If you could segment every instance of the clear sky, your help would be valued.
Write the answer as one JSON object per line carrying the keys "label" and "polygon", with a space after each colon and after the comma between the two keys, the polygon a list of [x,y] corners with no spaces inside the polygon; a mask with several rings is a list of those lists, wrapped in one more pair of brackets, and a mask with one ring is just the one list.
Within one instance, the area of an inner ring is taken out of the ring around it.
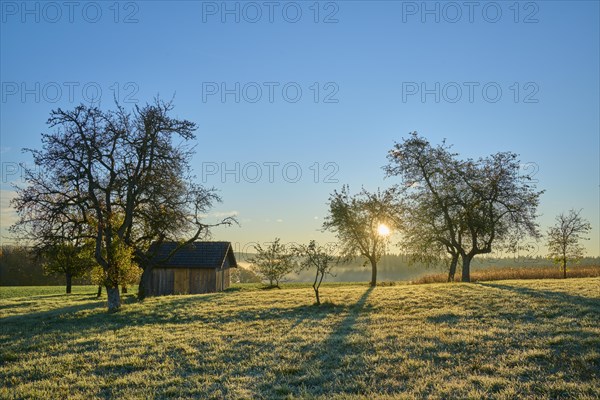
{"label": "clear sky", "polygon": [[[246,244],[281,237],[284,242],[332,239],[320,231],[329,193],[347,183],[353,191],[393,185],[380,170],[393,143],[415,130],[437,144],[445,137],[464,157],[477,157],[508,150],[519,153],[525,169],[533,174],[544,191],[539,211],[541,228],[545,231],[559,212],[580,207],[593,228],[587,254],[600,256],[600,182],[599,3],[595,1],[481,2],[326,1],[266,2],[141,1],[137,2],[2,2],[0,53],[2,90],[0,127],[2,164],[1,221],[2,234],[15,218],[7,203],[12,194],[10,183],[20,180],[16,162],[31,162],[19,149],[38,146],[51,108],[72,108],[82,102],[99,101],[103,108],[113,107],[115,96],[127,107],[150,100],[159,93],[164,99],[175,96],[176,116],[198,122],[197,153],[193,163],[199,181],[218,188],[224,200],[207,219],[235,212],[242,226],[215,230],[213,239],[233,241],[240,250]],[[544,255],[547,249],[542,244],[537,254]]]}

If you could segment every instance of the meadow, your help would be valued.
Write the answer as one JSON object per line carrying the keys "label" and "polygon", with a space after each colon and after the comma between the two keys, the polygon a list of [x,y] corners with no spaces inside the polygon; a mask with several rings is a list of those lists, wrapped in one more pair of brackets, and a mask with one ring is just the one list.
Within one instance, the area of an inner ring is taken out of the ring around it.
{"label": "meadow", "polygon": [[284,285],[282,289],[262,290],[259,285],[238,285],[223,293],[151,298],[139,304],[131,294],[125,297],[122,312],[107,314],[104,299],[95,299],[95,287],[75,286],[73,295],[62,295],[63,287],[0,288],[0,398],[62,398],[81,399],[104,398],[276,398],[332,398],[347,399],[400,398],[595,399],[600,397],[600,278],[576,278],[564,280],[517,280],[489,282],[368,287],[364,284],[325,284],[322,289],[323,306],[314,306],[312,288],[304,284]]}

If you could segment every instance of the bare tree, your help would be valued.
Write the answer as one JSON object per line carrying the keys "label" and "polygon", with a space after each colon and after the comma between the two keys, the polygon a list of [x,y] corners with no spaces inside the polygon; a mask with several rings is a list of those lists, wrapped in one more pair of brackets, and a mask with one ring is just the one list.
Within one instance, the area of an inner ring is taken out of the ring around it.
{"label": "bare tree", "polygon": [[567,263],[570,261],[578,261],[584,256],[584,249],[580,242],[582,240],[589,240],[589,238],[583,237],[591,231],[591,224],[580,216],[582,210],[576,211],[572,209],[567,213],[561,213],[556,218],[556,224],[548,229],[547,234],[548,239],[549,255],[556,263],[560,264],[563,274],[563,278],[567,278]]}
{"label": "bare tree", "polygon": [[[424,220],[432,222],[420,227],[428,231],[428,236],[447,248],[449,253],[458,252],[462,260],[462,281],[470,282],[470,264],[475,255],[491,253],[493,246],[515,250],[524,237],[540,238],[536,218],[536,211],[542,191],[537,191],[530,177],[521,173],[521,165],[516,154],[508,152],[500,152],[484,158],[462,160],[444,143],[435,147],[415,132],[409,138],[395,145],[388,155],[389,165],[384,168],[388,176],[400,176],[405,188],[403,192],[408,198],[408,203],[421,210],[429,210],[429,216]],[[417,218],[412,226],[420,222]]]}
{"label": "bare tree", "polygon": [[323,280],[326,275],[331,275],[331,269],[335,266],[337,258],[333,255],[332,250],[318,244],[313,240],[311,240],[308,245],[297,245],[294,250],[297,256],[301,258],[299,271],[306,269],[314,269],[315,273],[315,278],[312,286],[315,293],[316,300],[316,304],[320,305],[319,289]]}
{"label": "bare tree", "polygon": [[[193,152],[185,143],[195,138],[196,125],[190,121],[175,119],[169,116],[173,104],[157,100],[152,104],[137,108],[130,114],[118,105],[116,110],[104,112],[95,107],[79,106],[70,112],[60,109],[52,111],[48,123],[55,132],[42,135],[42,150],[28,150],[33,156],[36,169],[25,169],[27,186],[17,189],[17,197],[13,203],[20,217],[18,226],[31,233],[46,226],[57,230],[64,224],[87,227],[81,230],[81,238],[95,240],[94,257],[106,274],[105,286],[107,290],[109,311],[120,309],[118,262],[115,256],[117,238],[132,249],[137,260],[144,271],[140,285],[140,298],[143,298],[153,265],[149,250],[151,243],[186,235],[183,246],[208,233],[209,225],[201,223],[201,218],[218,198],[212,189],[206,189],[194,183],[190,171],[189,161]],[[232,223],[231,219],[225,219],[219,223]],[[37,236],[30,236],[35,242]]]}
{"label": "bare tree", "polygon": [[280,280],[293,271],[295,267],[293,251],[285,245],[281,243],[278,237],[265,248],[258,244],[253,247],[257,253],[246,261],[252,264],[257,273],[264,279],[269,280],[269,287],[279,287]]}
{"label": "bare tree", "polygon": [[364,265],[371,264],[371,286],[376,286],[377,278],[377,264],[382,255],[386,252],[389,242],[389,229],[393,229],[397,224],[397,215],[398,205],[395,198],[395,190],[388,190],[371,193],[364,189],[356,195],[350,195],[348,186],[343,186],[339,192],[335,190],[329,199],[329,212],[323,224],[324,229],[335,233],[341,246],[340,254],[346,261],[361,256],[365,258]]}

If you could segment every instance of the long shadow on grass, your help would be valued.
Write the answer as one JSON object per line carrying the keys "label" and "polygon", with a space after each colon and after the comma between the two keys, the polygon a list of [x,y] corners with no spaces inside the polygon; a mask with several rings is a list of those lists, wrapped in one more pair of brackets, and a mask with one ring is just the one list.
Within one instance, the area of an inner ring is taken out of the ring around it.
{"label": "long shadow on grass", "polygon": [[[118,321],[110,321],[113,316],[101,311],[106,310],[105,301],[97,300],[92,302],[72,304],[67,306],[49,310],[32,312],[0,318],[0,365],[8,359],[4,356],[8,353],[27,353],[42,348],[53,341],[75,333],[83,335],[93,332],[108,331],[126,326],[125,319],[121,317]],[[131,303],[136,300],[132,297],[122,299],[123,304]],[[78,315],[82,311],[93,311],[98,309],[98,313],[92,312],[85,316]]]}
{"label": "long shadow on grass", "polygon": [[[341,380],[359,374],[364,380],[363,351],[347,338],[354,333],[365,334],[356,330],[355,325],[372,289],[368,289],[354,305],[324,305],[320,307],[303,305],[294,307],[253,307],[241,309],[219,306],[220,299],[228,295],[223,294],[183,297],[148,303],[143,307],[130,308],[115,314],[106,314],[104,301],[68,305],[61,308],[2,318],[0,332],[6,339],[1,341],[0,363],[17,361],[16,355],[44,350],[51,343],[76,337],[101,335],[132,326],[155,325],[182,325],[193,323],[220,330],[224,324],[240,324],[255,321],[266,321],[265,328],[271,330],[272,334],[288,336],[300,325],[308,325],[312,335],[312,326],[317,327],[327,318],[345,315],[332,334],[324,341],[307,345],[300,339],[293,344],[302,348],[293,353],[302,357],[296,362],[300,367],[295,371],[302,376],[290,376],[294,393],[299,385],[311,387],[310,391],[334,393]],[[236,373],[248,376],[262,373],[264,368],[274,372],[278,380],[286,381],[286,376],[279,376],[278,369],[279,346],[265,337],[242,336],[231,338],[230,349],[221,356],[222,363],[230,369],[241,364],[250,357],[266,357],[270,359],[267,364],[248,370],[245,365]],[[202,367],[191,365],[185,361],[188,356],[177,354],[181,350],[175,347],[168,350],[169,356],[179,360],[177,375],[185,376],[202,372]],[[102,367],[97,371],[104,375],[120,376],[126,368],[120,365],[113,367]],[[91,341],[85,344],[79,343],[78,351],[99,350],[99,344]],[[322,370],[327,379],[306,375],[306,371],[315,366]],[[208,392],[227,393],[227,385],[215,383],[215,387],[209,388]],[[195,338],[194,345],[205,351],[211,347],[202,339]],[[344,391],[360,392],[360,388],[346,383]],[[202,308],[214,302],[210,311],[204,312]],[[280,332],[279,326],[287,326],[287,332]],[[268,393],[280,393],[265,387],[264,391]],[[324,381],[328,383],[325,389],[320,388]],[[129,298],[124,302],[135,302],[134,298]],[[77,312],[86,310],[92,311],[84,314]],[[340,371],[345,375],[342,379]]]}
{"label": "long shadow on grass", "polygon": [[503,284],[487,283],[477,283],[480,285],[514,292],[518,294],[549,300],[553,302],[561,303],[560,306],[568,309],[572,309],[574,305],[583,308],[583,311],[591,312],[596,314],[600,313],[600,301],[597,299],[561,292],[549,291],[551,290],[534,289],[526,287],[522,287]]}
{"label": "long shadow on grass", "polygon": [[[560,292],[501,284],[480,283],[480,285],[508,291],[533,298],[549,301],[552,306],[553,312],[539,316],[547,323],[554,323],[554,329],[544,330],[536,335],[540,337],[540,343],[545,344],[553,352],[548,366],[541,364],[540,369],[550,368],[552,374],[559,371],[569,377],[568,379],[583,380],[597,379],[600,368],[600,359],[596,357],[585,361],[572,356],[565,357],[565,354],[585,354],[592,348],[596,347],[600,344],[596,333],[587,329],[583,329],[576,323],[582,318],[588,320],[587,324],[593,324],[600,319],[600,301],[587,297]],[[561,323],[556,317],[572,317]],[[516,324],[520,320],[515,319]]]}
{"label": "long shadow on grass", "polygon": [[0,306],[0,310],[14,310],[22,308],[28,308],[37,303],[34,301],[24,301],[22,302],[15,302],[7,304],[1,305]]}
{"label": "long shadow on grass", "polygon": [[[306,305],[295,307],[246,310],[221,316],[217,319],[222,323],[239,323],[259,320],[266,322],[265,329],[275,328],[274,333],[284,339],[282,342],[269,340],[270,333],[263,337],[243,336],[232,342],[229,350],[224,353],[220,361],[226,368],[226,377],[239,376],[251,377],[257,384],[255,398],[281,398],[291,395],[305,396],[307,391],[310,395],[345,393],[359,393],[365,390],[364,378],[369,376],[364,365],[364,355],[370,352],[357,346],[349,337],[355,334],[364,339],[366,333],[356,330],[357,321],[361,316],[367,299],[373,288],[368,288],[356,303],[349,305],[336,305],[325,303],[320,306]],[[325,320],[345,314],[343,318],[334,328],[333,332],[323,340],[311,341],[313,335],[318,335]],[[230,395],[228,385],[218,380],[206,388],[206,394]],[[270,378],[264,379],[255,379],[259,376]],[[280,329],[276,326],[288,326],[284,329]],[[185,376],[185,370],[178,373]]]}
{"label": "long shadow on grass", "polygon": [[[287,348],[282,349],[271,337],[289,337],[299,325],[303,323],[318,327],[322,320],[345,312],[356,306],[337,306],[326,304],[320,307],[309,305],[304,305],[289,307],[253,307],[246,309],[227,308],[222,309],[217,305],[213,312],[195,314],[187,311],[201,309],[206,302],[218,300],[223,294],[212,295],[182,298],[154,305],[148,309],[149,314],[137,313],[129,313],[125,322],[135,326],[154,324],[162,326],[173,325],[167,329],[177,329],[176,325],[199,324],[206,330],[217,332],[230,329],[224,326],[230,323],[242,329],[250,324],[247,334],[226,336],[223,345],[227,350],[216,349],[211,345],[212,339],[190,335],[188,344],[207,355],[200,358],[201,363],[195,362],[194,355],[187,354],[179,347],[166,344],[163,352],[172,360],[176,360],[177,366],[172,376],[184,376],[210,374],[223,374],[228,377],[234,376],[261,376],[278,367],[278,359]],[[231,393],[226,379],[216,379],[203,390],[207,397],[236,397]],[[98,375],[118,377],[135,370],[123,365],[97,367],[94,373]],[[171,382],[155,386],[157,397],[168,396],[168,390],[172,389]],[[256,336],[251,334],[256,328],[251,327],[254,323],[261,324],[261,332]],[[194,386],[194,379],[182,384],[180,388],[184,394],[188,384]],[[217,358],[217,368],[204,366],[212,363],[206,359]],[[114,317],[121,318],[118,314],[101,326],[106,330],[111,320],[114,325]],[[107,397],[113,397],[112,389],[106,389]],[[149,348],[147,355],[153,356]]]}
{"label": "long shadow on grass", "polygon": [[[106,301],[90,295],[91,296],[80,296],[69,299],[70,305],[64,307],[49,309],[51,310],[38,311],[9,316],[0,318],[0,323],[5,324],[13,324],[29,323],[50,320],[59,320],[66,321],[70,319],[84,320],[87,318],[74,315],[80,311],[98,309],[106,307]],[[124,296],[120,299],[123,305],[134,303],[136,300],[134,296]],[[0,309],[15,309],[25,307],[19,303],[1,306]],[[24,302],[27,307],[37,303],[30,300],[30,302]],[[84,303],[80,302],[87,301]]]}
{"label": "long shadow on grass", "polygon": [[[4,331],[23,331],[30,335],[38,331],[38,327],[43,324],[43,332],[47,334],[55,332],[71,331],[73,325],[81,326],[82,331],[91,330],[99,334],[103,330],[110,331],[130,326],[137,326],[161,324],[185,325],[191,323],[202,323],[208,325],[220,325],[230,323],[242,323],[254,320],[294,320],[298,323],[305,319],[321,319],[329,315],[328,311],[310,306],[301,306],[290,308],[266,308],[262,307],[243,309],[229,308],[225,309],[213,308],[214,312],[202,312],[203,305],[213,303],[227,295],[219,293],[210,295],[179,297],[156,303],[142,303],[143,307],[136,310],[127,309],[115,314],[109,314],[105,312],[106,308],[105,301],[100,300],[79,304],[70,304],[64,307],[9,316],[0,318],[0,323]],[[122,299],[124,305],[138,302],[133,295]],[[80,311],[94,311],[98,311],[83,315],[77,313]]]}
{"label": "long shadow on grass", "polygon": [[352,394],[361,394],[375,387],[369,380],[374,375],[370,373],[365,357],[374,351],[369,341],[368,333],[358,328],[358,320],[362,317],[366,302],[373,289],[371,286],[361,296],[355,304],[347,308],[347,314],[326,339],[301,346],[298,353],[304,357],[304,362],[289,369],[275,368],[275,377],[274,382],[262,385],[261,392],[268,393],[276,386],[276,392],[272,395],[283,395],[287,394],[304,395],[306,391],[311,395],[332,395],[337,393]]}
{"label": "long shadow on grass", "polygon": [[[83,310],[89,310],[97,308],[101,306],[104,302],[98,301],[98,302],[73,305],[49,310],[27,313],[0,318],[0,323],[5,326],[9,324],[36,323],[47,320],[53,320],[59,318],[69,317],[70,315]],[[16,307],[10,307],[13,308],[19,308],[18,304]]]}

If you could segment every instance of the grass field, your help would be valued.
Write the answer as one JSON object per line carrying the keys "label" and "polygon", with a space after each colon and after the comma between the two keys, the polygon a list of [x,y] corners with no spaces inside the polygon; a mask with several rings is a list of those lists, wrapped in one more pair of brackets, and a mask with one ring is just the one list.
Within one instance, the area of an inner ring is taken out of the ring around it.
{"label": "grass field", "polygon": [[491,283],[410,285],[369,288],[365,285],[327,285],[321,290],[325,305],[313,306],[312,288],[299,286],[263,291],[254,286],[234,288],[225,293],[154,298],[138,304],[131,295],[125,298],[123,311],[113,315],[106,314],[104,301],[94,299],[94,287],[76,287],[72,296],[62,295],[63,288],[0,288],[0,398],[8,398],[286,398],[503,398],[564,398],[595,399],[600,397],[600,277],[563,280],[496,281]]}

